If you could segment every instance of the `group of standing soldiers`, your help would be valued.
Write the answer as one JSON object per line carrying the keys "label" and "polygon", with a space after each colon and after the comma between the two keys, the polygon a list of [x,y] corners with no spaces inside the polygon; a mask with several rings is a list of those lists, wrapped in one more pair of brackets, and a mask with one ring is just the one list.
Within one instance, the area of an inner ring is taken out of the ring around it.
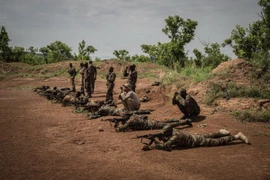
{"label": "group of standing soldiers", "polygon": [[[92,93],[94,93],[96,77],[97,77],[97,70],[92,61],[89,61],[89,65],[86,61],[86,63],[80,63],[80,68],[81,68],[79,72],[81,75],[82,76],[81,81],[81,92],[83,92],[86,96],[90,98],[92,97]],[[75,77],[77,73],[75,68],[73,67],[72,63],[70,63],[68,72],[70,76],[70,81],[72,86],[72,90],[75,92],[76,91],[75,84]]]}

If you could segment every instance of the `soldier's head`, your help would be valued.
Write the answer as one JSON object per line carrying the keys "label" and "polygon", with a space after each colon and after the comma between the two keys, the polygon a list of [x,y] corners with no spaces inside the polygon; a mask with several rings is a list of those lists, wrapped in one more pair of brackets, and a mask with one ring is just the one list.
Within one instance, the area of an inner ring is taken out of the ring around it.
{"label": "soldier's head", "polygon": [[109,72],[113,72],[114,70],[114,68],[112,66],[109,68]]}
{"label": "soldier's head", "polygon": [[91,59],[89,62],[90,65],[93,63]]}
{"label": "soldier's head", "polygon": [[131,64],[133,65],[130,65],[130,70],[133,71],[136,69],[136,65],[135,64]]}
{"label": "soldier's head", "polygon": [[88,62],[84,63],[84,67],[88,68],[88,63],[86,63]]}
{"label": "soldier's head", "polygon": [[181,90],[180,88],[180,96],[183,98],[185,98],[187,94],[186,90],[182,88]]}
{"label": "soldier's head", "polygon": [[82,68],[84,67],[84,63],[82,61],[80,64],[81,69]]}
{"label": "soldier's head", "polygon": [[72,67],[72,63],[69,63],[69,67]]}
{"label": "soldier's head", "polygon": [[125,92],[129,92],[131,89],[131,85],[129,83],[125,83],[123,86]]}
{"label": "soldier's head", "polygon": [[53,90],[56,90],[57,89],[56,85],[54,88],[53,86]]}

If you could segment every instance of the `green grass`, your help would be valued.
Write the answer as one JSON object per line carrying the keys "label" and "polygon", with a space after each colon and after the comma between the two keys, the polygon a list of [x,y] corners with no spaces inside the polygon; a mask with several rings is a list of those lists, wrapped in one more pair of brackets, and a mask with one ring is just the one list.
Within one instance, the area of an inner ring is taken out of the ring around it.
{"label": "green grass", "polygon": [[239,120],[243,122],[270,122],[270,111],[266,110],[265,111],[251,110],[247,110],[245,111],[232,111],[232,115],[236,117]]}
{"label": "green grass", "polygon": [[205,80],[209,79],[214,76],[214,75],[209,68],[201,68],[191,67],[187,67],[183,69],[179,72],[181,76],[189,78],[193,81],[199,83],[197,82],[201,82]]}
{"label": "green grass", "polygon": [[205,101],[206,104],[208,105],[212,105],[215,103],[215,99],[220,98],[226,98],[226,95],[224,90],[226,89],[230,98],[235,97],[255,98],[268,99],[270,98],[270,90],[268,90],[262,87],[252,87],[238,86],[234,83],[230,83],[223,85],[222,83],[222,85],[218,83],[212,83],[206,94]]}

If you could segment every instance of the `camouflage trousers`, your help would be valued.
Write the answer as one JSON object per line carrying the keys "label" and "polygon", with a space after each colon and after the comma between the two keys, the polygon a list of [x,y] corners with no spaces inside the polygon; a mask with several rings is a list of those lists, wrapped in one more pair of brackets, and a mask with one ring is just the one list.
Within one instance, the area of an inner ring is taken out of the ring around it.
{"label": "camouflage trousers", "polygon": [[85,81],[85,91],[88,96],[91,97],[92,93],[92,89],[91,84],[92,86],[91,79],[90,78],[86,78]]}
{"label": "camouflage trousers", "polygon": [[113,106],[105,106],[107,107],[102,107],[95,113],[102,116],[122,116],[124,113],[123,109],[117,108]]}
{"label": "camouflage trousers", "polygon": [[95,81],[94,77],[91,81],[91,93],[94,93],[95,87]]}
{"label": "camouflage trousers", "polygon": [[113,93],[114,85],[112,82],[111,84],[107,84],[106,100],[106,101],[113,100]]}
{"label": "camouflage trousers", "polygon": [[131,84],[131,88],[134,93],[136,89],[136,84]]}
{"label": "camouflage trousers", "polygon": [[169,140],[164,143],[160,143],[159,141],[155,140],[156,148],[159,149],[166,150],[170,150],[172,146],[183,147],[189,147],[208,146],[218,146],[225,145],[234,140],[235,140],[234,136],[229,135],[225,135],[221,133],[217,132],[217,133],[204,134],[200,135],[195,135],[189,134],[185,132],[181,131],[180,132],[175,129],[173,129],[173,134],[171,138]]}
{"label": "camouflage trousers", "polygon": [[123,104],[126,110],[127,109],[129,111],[135,111],[140,109],[140,104],[136,103],[133,99],[130,98],[125,101],[122,101]]}
{"label": "camouflage trousers", "polygon": [[70,78],[70,81],[72,88],[73,91],[76,91],[75,84],[75,78]]}
{"label": "camouflage trousers", "polygon": [[186,115],[195,116],[199,115],[200,111],[198,110],[197,109],[194,104],[194,107],[192,104],[188,104],[184,105],[180,103],[179,102],[178,106],[181,112]]}
{"label": "camouflage trousers", "polygon": [[83,77],[81,80],[81,91],[84,92],[85,86],[85,81]]}
{"label": "camouflage trousers", "polygon": [[171,127],[171,128],[188,124],[187,120],[182,122],[176,122],[171,120],[165,121],[159,121],[151,119],[152,120],[148,120],[147,117],[148,116],[145,116],[134,115],[130,117],[130,118],[125,124],[116,128],[116,131],[123,132],[129,130],[147,130],[158,129],[162,129],[165,127]]}
{"label": "camouflage trousers", "polygon": [[62,106],[68,106],[76,103],[76,99],[74,94],[69,94],[65,96],[62,101]]}

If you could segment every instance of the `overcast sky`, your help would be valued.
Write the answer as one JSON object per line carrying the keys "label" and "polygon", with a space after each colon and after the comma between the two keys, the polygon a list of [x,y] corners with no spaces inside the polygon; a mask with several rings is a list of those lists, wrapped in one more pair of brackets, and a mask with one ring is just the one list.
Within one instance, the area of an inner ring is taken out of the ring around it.
{"label": "overcast sky", "polygon": [[[165,25],[165,19],[170,15],[178,15],[185,19],[189,18],[198,22],[196,33],[194,40],[186,46],[186,50],[192,51],[195,48],[203,51],[203,46],[200,41],[212,43],[222,43],[224,39],[230,37],[230,34],[237,24],[247,27],[253,22],[260,19],[258,13],[262,10],[257,4],[258,0],[0,0],[0,26],[5,26],[11,40],[10,46],[22,46],[26,48],[32,46],[40,48],[58,40],[62,41],[71,47],[73,52],[77,54],[78,44],[84,39],[87,45],[91,45],[99,50],[93,55],[103,59],[111,57],[114,50],[127,49],[131,55],[138,54],[142,54],[141,47],[142,44],[147,44],[156,45],[158,41],[163,43],[170,41],[162,31]],[[226,48],[221,50],[226,54],[232,57],[234,56],[230,49]]]}

